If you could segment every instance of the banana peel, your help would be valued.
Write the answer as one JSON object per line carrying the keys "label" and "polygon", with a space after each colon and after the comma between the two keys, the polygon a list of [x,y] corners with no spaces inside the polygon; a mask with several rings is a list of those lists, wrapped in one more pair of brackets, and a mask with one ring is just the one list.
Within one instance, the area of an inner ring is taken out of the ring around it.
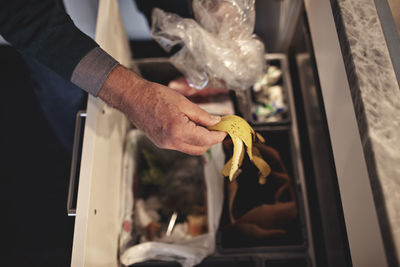
{"label": "banana peel", "polygon": [[263,143],[265,142],[264,138],[253,130],[249,124],[242,118],[235,115],[228,115],[221,118],[221,120],[218,124],[208,127],[209,130],[215,130],[227,132],[231,138],[234,146],[232,158],[226,163],[221,172],[225,176],[229,176],[230,181],[236,179],[241,172],[240,166],[242,165],[245,149],[249,158],[259,170],[259,184],[266,184],[266,177],[270,174],[271,170],[270,166],[263,159],[260,153],[256,147],[253,147],[253,143],[256,141]]}

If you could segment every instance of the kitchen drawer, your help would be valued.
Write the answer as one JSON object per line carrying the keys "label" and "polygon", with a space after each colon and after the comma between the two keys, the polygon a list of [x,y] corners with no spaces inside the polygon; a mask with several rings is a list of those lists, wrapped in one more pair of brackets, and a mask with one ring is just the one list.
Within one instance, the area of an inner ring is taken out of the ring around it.
{"label": "kitchen drawer", "polygon": [[[345,82],[343,62],[336,62],[342,56],[338,47],[328,1],[304,1],[307,12],[302,21],[296,29],[300,34],[294,38],[293,42],[306,37],[305,44],[285,52],[289,57],[284,61],[289,67],[293,83],[293,90],[288,90],[289,104],[289,113],[288,122],[281,125],[261,125],[265,131],[274,130],[267,127],[289,127],[290,142],[294,152],[292,163],[299,194],[302,204],[301,230],[303,239],[308,241],[296,243],[298,254],[287,251],[257,251],[259,257],[254,266],[348,266],[365,266],[364,262],[379,263],[374,266],[387,266],[371,191],[365,165],[351,99]],[[118,111],[110,108],[97,98],[89,97],[82,150],[72,260],[72,267],[110,266],[115,267],[119,266],[118,257],[119,236],[122,223],[122,213],[120,209],[122,161],[125,137],[130,125],[125,116]],[[138,71],[131,63],[130,49],[119,15],[117,0],[101,0],[99,4],[99,13],[96,34],[96,40],[100,46],[126,66]],[[304,81],[296,81],[292,76],[310,69],[316,84],[308,87],[303,85]],[[304,52],[313,66],[308,68],[300,67],[296,69],[296,59],[292,57],[300,56],[299,52]],[[212,255],[220,259],[210,258],[210,262],[226,263],[235,258],[235,254],[225,254],[226,250],[223,255]],[[253,255],[246,250],[236,262],[253,262]],[[328,32],[334,40],[328,43],[315,31],[321,27],[320,33]],[[279,5],[286,1],[257,1],[259,8],[268,3]],[[322,23],[320,12],[325,12],[328,23]],[[312,41],[307,29],[309,25],[314,34]],[[271,17],[261,16],[260,24]],[[324,47],[334,47],[325,52]],[[152,266],[145,263],[137,266]],[[313,99],[312,103],[307,103],[308,99]],[[147,76],[145,68],[142,75]],[[263,26],[273,24],[266,22]],[[315,60],[313,52],[315,47]],[[358,195],[354,197],[356,190]]]}
{"label": "kitchen drawer", "polygon": [[[90,97],[88,104],[81,163],[77,212],[73,254],[73,266],[118,266],[118,254],[119,236],[123,222],[120,205],[122,198],[121,189],[122,162],[126,133],[132,127],[121,113],[104,105],[105,104]],[[239,248],[229,249],[217,244],[218,251],[214,257],[220,254],[227,259],[234,259],[233,255],[245,254],[250,255],[257,261],[263,260],[257,256],[277,254],[273,257],[283,260],[287,257],[299,256],[307,258],[309,246],[308,242],[311,238],[307,217],[307,207],[305,195],[305,189],[297,142],[297,132],[290,126],[278,126],[259,126],[254,129],[264,136],[269,144],[275,147],[280,152],[297,192],[297,200],[299,207],[299,215],[294,231],[288,240],[273,241],[269,247],[247,248]],[[141,60],[137,62],[140,70],[146,78],[155,82],[164,83],[179,74],[171,66],[167,59],[155,59],[151,60]],[[243,255],[234,262],[244,260]],[[218,260],[218,258],[211,258],[208,262]],[[158,70],[151,72],[145,72],[149,69]]]}
{"label": "kitchen drawer", "polygon": [[[72,260],[72,267],[108,266],[114,267],[119,266],[118,258],[119,250],[119,237],[122,225],[122,213],[120,204],[122,199],[121,188],[122,163],[125,137],[127,132],[131,126],[124,115],[118,111],[109,107],[99,99],[90,96],[88,100],[82,150],[76,213]],[[118,7],[116,1],[100,1],[96,40],[105,50],[116,58],[124,65],[131,68],[131,56],[125,35],[120,20],[106,23],[102,20],[102,14],[119,16]],[[141,60],[141,74],[146,78],[157,82],[164,83],[179,74],[165,59],[158,62]],[[283,254],[274,252],[268,256],[259,257],[261,250],[256,251],[249,257],[255,257],[256,266],[270,258],[278,260],[288,257],[308,257],[307,249],[312,250],[312,245],[307,246],[302,243],[296,249],[300,248],[302,252],[291,253],[291,248],[286,249]],[[303,199],[301,223],[301,235],[308,235],[300,240],[312,240],[310,226],[306,224],[308,215],[306,198],[303,194],[300,198]],[[299,157],[297,133],[292,128],[286,133],[295,138],[291,141],[296,150],[292,160],[297,172],[302,173]],[[232,255],[222,255],[224,259],[218,258],[218,254],[208,262],[223,261],[231,262],[235,261],[239,263],[247,260],[244,255],[237,259]],[[304,184],[304,178],[300,175],[296,177],[295,185]],[[152,72],[153,64],[158,64],[163,71]],[[290,117],[295,119],[294,109],[290,109],[292,113]],[[306,193],[305,187],[302,187],[302,194]],[[289,106],[295,106],[292,99]],[[246,252],[252,254],[251,249]]]}

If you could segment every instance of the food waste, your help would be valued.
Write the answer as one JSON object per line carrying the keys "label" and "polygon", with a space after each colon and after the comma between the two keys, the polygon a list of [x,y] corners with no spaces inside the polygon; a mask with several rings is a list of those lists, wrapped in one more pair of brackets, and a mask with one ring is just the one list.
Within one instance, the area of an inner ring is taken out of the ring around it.
{"label": "food waste", "polygon": [[231,138],[234,146],[233,151],[233,155],[231,159],[227,161],[221,172],[225,176],[229,176],[230,181],[232,181],[238,177],[242,170],[240,168],[242,164],[246,150],[247,154],[249,158],[259,170],[259,184],[265,184],[267,176],[271,173],[271,169],[267,162],[262,158],[260,152],[253,144],[256,142],[265,143],[264,138],[253,130],[246,120],[236,115],[228,115],[221,118],[221,121],[217,124],[209,127],[207,129],[227,132]]}

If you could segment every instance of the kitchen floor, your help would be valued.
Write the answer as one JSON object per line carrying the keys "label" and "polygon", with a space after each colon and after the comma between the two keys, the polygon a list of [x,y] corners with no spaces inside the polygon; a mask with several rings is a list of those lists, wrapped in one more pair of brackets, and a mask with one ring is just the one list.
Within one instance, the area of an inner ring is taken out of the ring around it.
{"label": "kitchen floor", "polygon": [[29,73],[21,56],[12,48],[5,46],[0,46],[0,74],[1,102],[0,106],[1,130],[0,156],[1,160],[0,177],[1,184],[0,189],[1,207],[1,239],[3,246],[0,266],[70,266],[70,258],[72,246],[74,218],[68,217],[66,211],[66,204],[71,157],[70,153],[60,143],[44,116],[34,93]]}

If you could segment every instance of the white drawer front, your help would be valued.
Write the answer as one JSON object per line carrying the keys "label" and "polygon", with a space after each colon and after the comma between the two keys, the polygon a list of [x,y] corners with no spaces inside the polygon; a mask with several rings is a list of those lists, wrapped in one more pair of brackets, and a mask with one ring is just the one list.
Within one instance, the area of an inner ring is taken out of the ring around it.
{"label": "white drawer front", "polygon": [[[71,266],[76,267],[97,267],[101,266],[114,267],[118,266],[118,237],[121,228],[120,221],[120,190],[122,161],[125,137],[129,123],[123,114],[106,106],[100,99],[90,96],[88,102],[82,154],[74,237]],[[123,65],[129,67],[131,62],[131,55],[129,45],[119,12],[117,0],[103,0],[99,2],[99,7],[96,30],[96,42],[107,52],[115,58]]]}

